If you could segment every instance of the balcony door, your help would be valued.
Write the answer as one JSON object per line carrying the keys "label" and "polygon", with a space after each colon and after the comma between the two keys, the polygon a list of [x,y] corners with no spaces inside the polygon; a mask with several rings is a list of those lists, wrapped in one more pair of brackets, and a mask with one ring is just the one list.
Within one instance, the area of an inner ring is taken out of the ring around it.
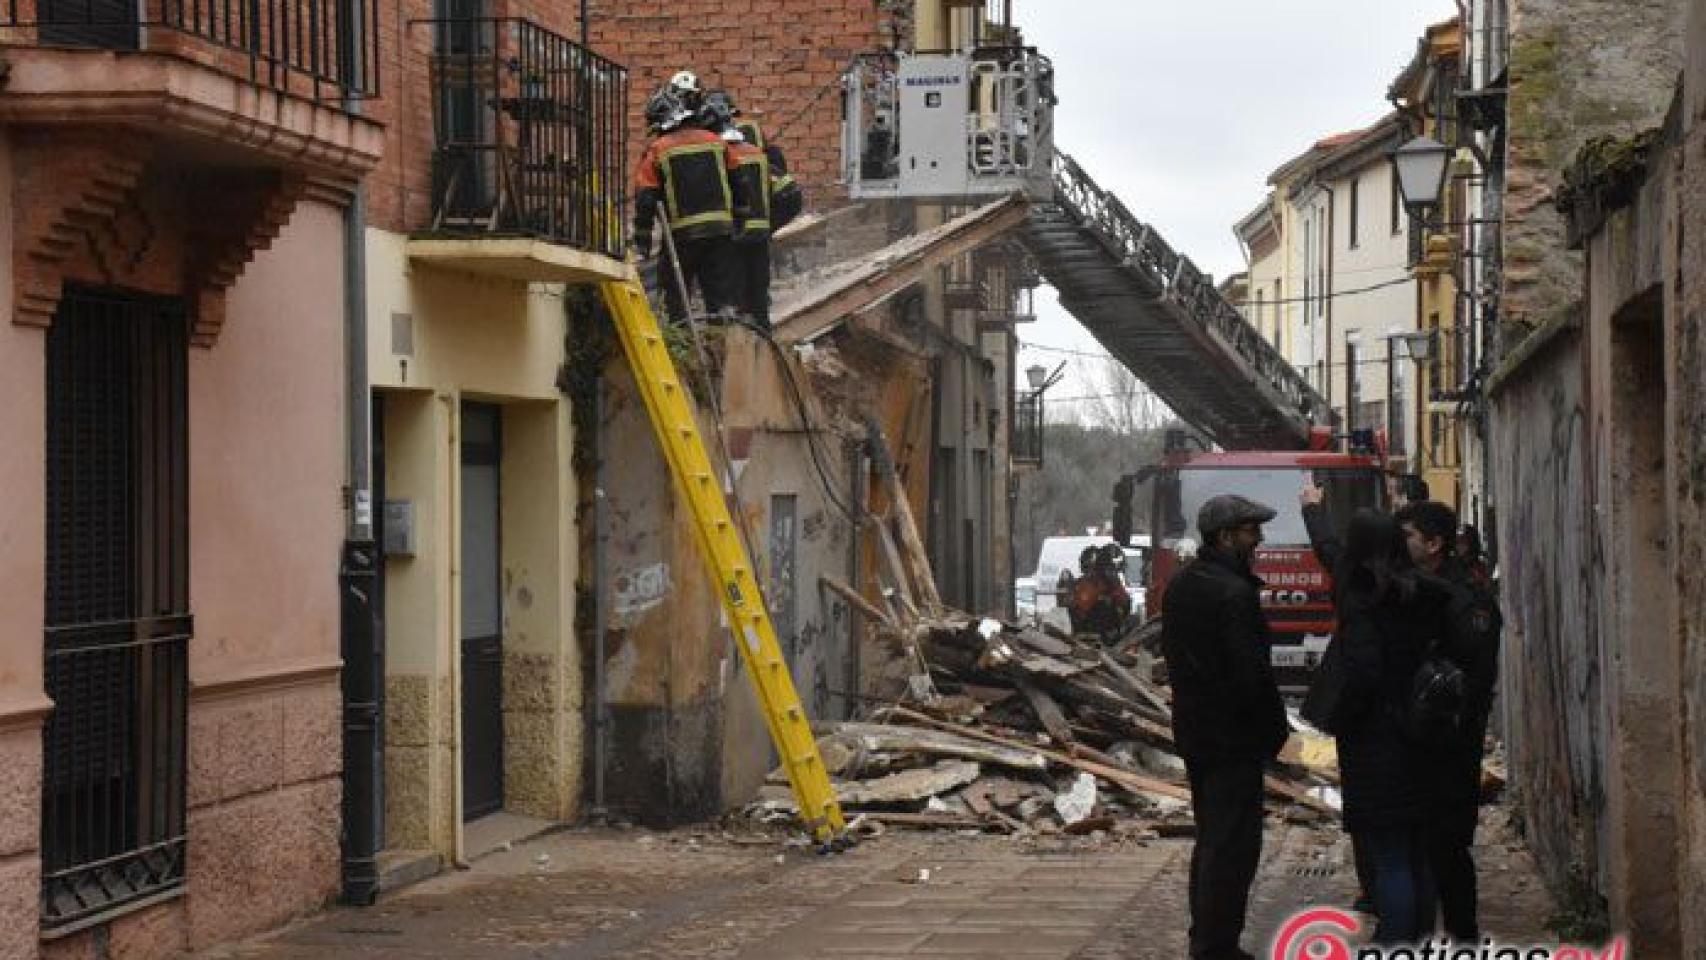
{"label": "balcony door", "polygon": [[434,18],[439,21],[435,42],[437,149],[435,160],[435,187],[444,217],[467,224],[490,219],[496,207],[495,104],[501,93],[501,72],[506,68],[498,54],[500,24],[491,19],[490,0],[434,0]]}

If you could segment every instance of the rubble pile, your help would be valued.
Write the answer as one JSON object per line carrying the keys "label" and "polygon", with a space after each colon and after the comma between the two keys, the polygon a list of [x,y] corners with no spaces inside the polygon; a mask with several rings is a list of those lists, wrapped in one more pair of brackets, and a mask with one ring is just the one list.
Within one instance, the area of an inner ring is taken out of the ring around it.
{"label": "rubble pile", "polygon": [[[818,745],[844,811],[851,821],[898,827],[990,831],[1023,835],[1060,833],[1105,836],[1188,835],[1192,829],[1184,765],[1174,752],[1167,689],[1155,679],[1154,659],[1134,641],[1112,647],[997,621],[944,613],[913,618],[900,638],[926,668],[899,702],[877,706],[864,721],[844,723],[822,735]],[[1331,740],[1304,730],[1266,781],[1271,812],[1296,820],[1325,822],[1336,815],[1336,772]],[[758,820],[777,821],[793,816],[794,804],[779,771],[747,813]]]}

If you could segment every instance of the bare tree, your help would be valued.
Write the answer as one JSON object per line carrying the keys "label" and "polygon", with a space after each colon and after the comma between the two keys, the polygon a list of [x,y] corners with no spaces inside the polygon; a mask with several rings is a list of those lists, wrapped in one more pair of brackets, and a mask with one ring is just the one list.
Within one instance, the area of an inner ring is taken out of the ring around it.
{"label": "bare tree", "polygon": [[1173,418],[1171,412],[1152,391],[1118,360],[1110,356],[1080,363],[1085,381],[1093,385],[1092,396],[1085,404],[1084,417],[1087,422],[1128,438],[1159,428]]}

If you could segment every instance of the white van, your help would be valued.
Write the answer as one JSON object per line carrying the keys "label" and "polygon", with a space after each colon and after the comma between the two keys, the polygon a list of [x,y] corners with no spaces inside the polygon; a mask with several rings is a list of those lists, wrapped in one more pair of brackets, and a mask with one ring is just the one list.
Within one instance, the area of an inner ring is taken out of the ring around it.
{"label": "white van", "polygon": [[1113,543],[1112,536],[1057,536],[1045,538],[1041,546],[1037,568],[1034,576],[1036,595],[1036,617],[1039,622],[1053,622],[1061,630],[1071,630],[1065,610],[1061,607],[1056,589],[1062,571],[1068,571],[1075,577],[1079,574],[1079,558],[1085,548]]}

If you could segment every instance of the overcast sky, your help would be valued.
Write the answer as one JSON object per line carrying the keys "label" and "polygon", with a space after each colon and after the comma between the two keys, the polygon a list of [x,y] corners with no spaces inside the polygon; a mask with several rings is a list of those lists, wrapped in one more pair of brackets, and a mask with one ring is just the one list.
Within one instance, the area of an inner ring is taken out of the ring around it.
{"label": "overcast sky", "polygon": [[[1390,109],[1384,95],[1390,82],[1412,57],[1424,27],[1456,13],[1449,0],[1017,0],[1014,14],[1028,41],[1054,60],[1057,77],[1057,146],[1076,158],[1102,186],[1117,193],[1134,215],[1156,227],[1172,246],[1219,280],[1245,267],[1230,227],[1263,198],[1269,173],[1325,135],[1369,125]],[[1018,328],[1022,342],[1100,353],[1094,339],[1042,289],[1038,291],[1038,322]],[[1079,365],[1095,365],[1066,355],[1026,349],[1020,366],[1069,360],[1068,379],[1049,391],[1051,401],[1097,392]]]}

